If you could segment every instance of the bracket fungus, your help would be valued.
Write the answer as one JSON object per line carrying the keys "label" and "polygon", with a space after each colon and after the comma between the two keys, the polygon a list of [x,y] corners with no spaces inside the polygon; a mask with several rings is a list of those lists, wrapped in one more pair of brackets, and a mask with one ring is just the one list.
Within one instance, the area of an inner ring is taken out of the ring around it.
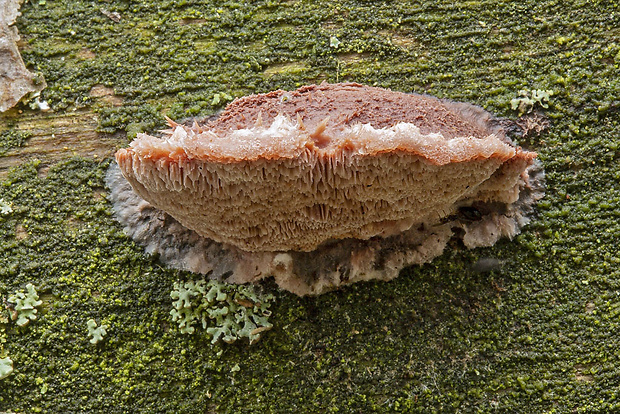
{"label": "bracket fungus", "polygon": [[127,148],[119,150],[107,178],[116,214],[130,236],[171,266],[200,273],[229,282],[244,283],[272,276],[281,287],[300,295],[318,294],[344,284],[371,279],[391,280],[407,265],[426,263],[441,254],[451,237],[460,237],[467,248],[492,245],[501,237],[514,237],[529,220],[535,202],[543,196],[544,175],[534,153],[515,147],[491,114],[474,105],[355,84],[322,84],[287,92],[280,90],[234,100],[216,119],[201,125],[188,126],[172,122],[162,138],[141,134]]}

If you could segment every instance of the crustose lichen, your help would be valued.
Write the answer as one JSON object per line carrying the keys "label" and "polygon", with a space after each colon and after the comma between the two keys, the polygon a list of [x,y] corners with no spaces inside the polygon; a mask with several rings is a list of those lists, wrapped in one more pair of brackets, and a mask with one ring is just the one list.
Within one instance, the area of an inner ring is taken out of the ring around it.
{"label": "crustose lichen", "polygon": [[196,281],[176,282],[170,295],[173,300],[173,308],[170,313],[174,322],[178,323],[181,332],[190,334],[195,331],[195,325],[201,323],[203,327],[212,338],[212,343],[216,343],[220,339],[227,343],[232,343],[241,338],[248,338],[250,344],[257,342],[262,332],[269,330],[273,326],[267,320],[271,313],[268,309],[275,296],[269,294],[258,294],[252,286],[227,284],[213,280],[205,281],[204,279]]}

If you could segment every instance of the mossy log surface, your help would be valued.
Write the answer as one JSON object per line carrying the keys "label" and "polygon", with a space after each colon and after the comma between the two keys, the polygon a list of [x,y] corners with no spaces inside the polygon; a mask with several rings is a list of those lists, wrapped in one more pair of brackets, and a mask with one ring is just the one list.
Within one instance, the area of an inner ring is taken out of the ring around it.
{"label": "mossy log surface", "polygon": [[[22,105],[0,115],[0,197],[13,211],[0,216],[0,295],[5,297],[32,282],[43,301],[36,320],[22,328],[0,318],[0,357],[11,356],[15,372],[0,381],[0,412],[225,412],[566,412],[603,413],[620,411],[620,5],[611,1],[345,1],[80,1],[27,1],[17,22],[22,39],[20,49],[28,67],[44,76],[49,86],[40,95],[52,108],[44,113]],[[547,195],[538,206],[538,216],[514,241],[505,240],[490,248],[466,250],[457,245],[428,265],[409,268],[391,283],[361,283],[319,297],[299,298],[265,283],[263,289],[277,295],[270,321],[275,327],[258,343],[215,344],[201,328],[191,335],[181,334],[170,318],[173,282],[196,277],[165,268],[129,239],[113,219],[102,180],[113,153],[139,131],[155,131],[163,126],[163,114],[175,119],[211,116],[234,97],[277,89],[288,89],[325,80],[357,82],[475,103],[504,118],[518,118],[510,103],[523,90],[553,90],[549,108],[534,108],[550,121],[546,132],[520,140],[519,145],[538,152],[547,174]],[[107,325],[107,335],[95,345],[89,342],[87,320]],[[471,267],[481,258],[498,258],[504,265],[480,274]]]}

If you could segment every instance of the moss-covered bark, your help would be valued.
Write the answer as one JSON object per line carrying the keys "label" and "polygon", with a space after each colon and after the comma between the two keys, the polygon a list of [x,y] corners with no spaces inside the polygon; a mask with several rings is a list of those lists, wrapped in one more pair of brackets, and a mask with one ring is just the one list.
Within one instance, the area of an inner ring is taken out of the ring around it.
{"label": "moss-covered bark", "polygon": [[[31,412],[103,411],[108,412],[393,412],[611,412],[620,409],[620,253],[620,171],[618,145],[620,126],[620,6],[606,1],[436,2],[277,2],[51,1],[27,2],[19,22],[24,60],[49,83],[42,95],[55,112],[44,116],[23,107],[0,116],[0,140],[36,130],[30,141],[1,143],[0,167],[18,166],[0,182],[0,196],[13,210],[0,218],[0,292],[5,296],[33,282],[43,300],[37,320],[23,328],[0,319],[0,344],[14,362],[14,372],[0,382],[0,411]],[[165,269],[127,238],[112,218],[102,181],[111,148],[127,141],[125,134],[160,128],[164,113],[174,118],[211,115],[235,96],[322,81],[357,81],[476,103],[501,116],[517,117],[509,103],[523,89],[554,90],[547,114],[552,125],[544,134],[519,143],[538,152],[547,172],[547,196],[539,206],[539,217],[517,238],[487,249],[463,250],[457,246],[429,265],[409,269],[392,283],[364,283],[315,298],[299,298],[266,285],[277,297],[270,322],[275,325],[258,344],[212,345],[205,331],[183,336],[172,322],[170,293],[176,280],[193,276]],[[98,120],[63,136],[61,145],[70,149],[46,158],[61,127],[43,127],[54,120],[75,119],[76,113]],[[489,273],[475,273],[471,266],[480,257],[500,258],[506,265]],[[109,326],[103,342],[89,343],[87,320]],[[43,153],[44,164],[27,160]],[[74,151],[83,157],[67,159]]]}

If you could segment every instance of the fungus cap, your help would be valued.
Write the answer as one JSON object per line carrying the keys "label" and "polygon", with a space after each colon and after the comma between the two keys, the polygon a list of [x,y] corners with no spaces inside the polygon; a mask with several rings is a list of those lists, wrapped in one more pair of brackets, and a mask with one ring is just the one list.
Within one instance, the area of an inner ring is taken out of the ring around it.
{"label": "fungus cap", "polygon": [[535,203],[544,193],[544,173],[534,154],[513,145],[492,115],[477,106],[354,84],[325,84],[306,86],[292,92],[278,91],[236,99],[215,119],[203,125],[186,126],[169,121],[171,127],[161,138],[140,134],[128,148],[119,150],[107,176],[116,215],[128,234],[170,266],[234,283],[253,282],[272,275],[280,287],[301,295],[321,293],[345,284],[372,279],[391,280],[407,265],[426,263],[441,254],[451,237],[459,236],[467,248],[492,245],[501,237],[514,237],[529,220]]}
{"label": "fungus cap", "polygon": [[355,84],[324,84],[300,88],[293,92],[279,91],[237,99],[215,120],[206,125],[189,127],[173,123],[163,139],[141,133],[129,148],[117,151],[116,158],[123,174],[141,197],[202,236],[249,251],[312,251],[325,242],[350,238],[361,239],[397,234],[416,224],[436,220],[453,212],[457,203],[466,200],[513,202],[518,198],[518,177],[535,155],[512,146],[497,128],[490,126],[488,113],[473,106],[446,102],[433,97],[402,93]]}

